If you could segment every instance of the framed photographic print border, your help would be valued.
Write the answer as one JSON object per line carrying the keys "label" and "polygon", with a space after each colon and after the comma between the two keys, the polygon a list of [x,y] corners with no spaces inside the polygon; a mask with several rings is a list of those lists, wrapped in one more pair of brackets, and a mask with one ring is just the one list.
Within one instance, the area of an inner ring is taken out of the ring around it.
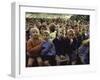
{"label": "framed photographic print border", "polygon": [[[96,24],[96,10],[95,8],[77,7],[65,6],[67,7],[54,7],[50,6],[52,7],[42,6],[33,6],[33,4],[17,3],[13,2],[15,3],[12,3],[12,8],[11,12],[12,16],[11,16],[12,21],[11,26],[12,26],[11,35],[12,39],[11,37],[12,42],[11,57],[12,58],[11,61],[11,75],[15,77],[24,76],[34,76],[39,75],[39,76],[51,74],[50,75],[58,74],[56,75],[70,73],[85,72],[89,72],[93,71],[92,72],[96,70],[96,55],[92,53],[96,52],[94,50],[95,44],[94,46],[95,38],[94,40],[95,36],[96,27],[95,29],[93,28]],[[79,14],[90,15],[90,54],[91,52],[90,59],[90,64],[88,65],[82,65],[62,66],[46,67],[40,67],[26,68],[25,65],[25,54],[21,54],[24,53],[25,53],[25,43],[24,45],[25,41],[25,12],[33,12],[50,13],[54,13],[71,14]]]}

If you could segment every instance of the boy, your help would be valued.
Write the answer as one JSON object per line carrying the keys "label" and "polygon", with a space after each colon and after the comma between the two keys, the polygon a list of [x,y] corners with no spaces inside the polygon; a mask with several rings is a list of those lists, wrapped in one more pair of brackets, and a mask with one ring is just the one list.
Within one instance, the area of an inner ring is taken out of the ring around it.
{"label": "boy", "polygon": [[49,31],[45,30],[43,34],[43,39],[45,40],[42,46],[42,48],[41,55],[44,62],[44,65],[48,66],[47,65],[49,66],[50,65],[54,66],[56,64],[55,59],[55,55],[56,51],[55,53],[55,48],[53,44],[49,39],[50,36],[48,35],[50,34]]}
{"label": "boy", "polygon": [[65,40],[66,40],[65,46],[66,44],[66,50],[70,59],[69,65],[70,64],[76,64],[76,60],[77,56],[76,53],[77,45],[77,41],[75,37],[75,33],[73,29],[68,29],[67,31],[67,35]]}
{"label": "boy", "polygon": [[66,44],[64,37],[63,30],[61,28],[57,30],[56,38],[53,40],[54,46],[55,44],[56,53],[56,57],[57,65],[62,65],[60,64],[64,65],[62,64],[68,64],[66,63],[70,60],[69,59],[66,52],[66,48],[65,45],[66,47],[65,42]]}

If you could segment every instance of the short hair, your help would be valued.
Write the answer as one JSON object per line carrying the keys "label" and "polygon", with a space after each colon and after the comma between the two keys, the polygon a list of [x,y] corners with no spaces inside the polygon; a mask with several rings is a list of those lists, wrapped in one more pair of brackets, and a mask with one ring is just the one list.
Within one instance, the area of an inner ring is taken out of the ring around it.
{"label": "short hair", "polygon": [[68,32],[66,33],[71,32],[75,33],[76,32],[72,29],[68,29],[67,31]]}
{"label": "short hair", "polygon": [[59,31],[60,31],[64,32],[63,31],[62,27],[61,29],[60,27],[59,29],[57,29],[56,36],[57,38]]}
{"label": "short hair", "polygon": [[56,25],[53,23],[52,22],[49,26],[50,32],[54,32],[55,30]]}
{"label": "short hair", "polygon": [[43,24],[42,24],[39,29],[41,30],[43,28],[45,30],[47,30],[47,25]]}
{"label": "short hair", "polygon": [[46,34],[48,34],[46,33],[50,34],[50,31],[46,30],[45,29],[43,33]]}

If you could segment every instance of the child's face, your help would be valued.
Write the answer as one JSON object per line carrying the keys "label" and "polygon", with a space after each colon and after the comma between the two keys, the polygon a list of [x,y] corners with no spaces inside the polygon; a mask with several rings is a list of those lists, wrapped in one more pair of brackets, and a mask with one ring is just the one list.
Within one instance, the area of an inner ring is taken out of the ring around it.
{"label": "child's face", "polygon": [[43,33],[45,29],[43,27],[40,29],[41,35]]}
{"label": "child's face", "polygon": [[79,27],[77,26],[78,27],[74,27],[74,29],[75,33],[79,33]]}
{"label": "child's face", "polygon": [[67,34],[69,39],[73,39],[75,36],[73,31],[69,31]]}
{"label": "child's face", "polygon": [[44,40],[48,40],[49,38],[49,33],[48,32],[44,32],[43,36]]}
{"label": "child's face", "polygon": [[63,36],[63,32],[64,31],[60,30],[58,32],[58,37],[59,37]]}
{"label": "child's face", "polygon": [[82,32],[84,33],[88,32],[87,31],[86,27],[83,27]]}
{"label": "child's face", "polygon": [[31,32],[31,36],[34,38],[38,38],[39,36],[39,30],[37,29],[32,29]]}

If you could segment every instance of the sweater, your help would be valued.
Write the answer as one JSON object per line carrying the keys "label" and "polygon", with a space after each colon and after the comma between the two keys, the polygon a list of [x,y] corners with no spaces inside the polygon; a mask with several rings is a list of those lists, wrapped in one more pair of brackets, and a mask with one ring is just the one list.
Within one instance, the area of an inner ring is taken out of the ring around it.
{"label": "sweater", "polygon": [[68,54],[73,54],[73,53],[77,48],[78,42],[77,44],[77,39],[75,38],[73,38],[73,42],[71,43],[70,39],[66,38],[65,41],[66,41],[65,46],[66,44],[66,50]]}
{"label": "sweater", "polygon": [[64,38],[55,38],[53,41],[53,42],[55,46],[56,51],[56,55],[65,55],[66,53],[66,45],[65,44],[66,42]]}
{"label": "sweater", "polygon": [[55,52],[56,54],[54,44],[49,40],[47,41],[45,41],[42,46],[42,48],[41,55],[44,56],[55,56]]}
{"label": "sweater", "polygon": [[39,39],[35,40],[29,39],[27,43],[27,52],[28,52],[30,56],[34,57],[39,56],[42,48],[41,46],[42,40]]}

